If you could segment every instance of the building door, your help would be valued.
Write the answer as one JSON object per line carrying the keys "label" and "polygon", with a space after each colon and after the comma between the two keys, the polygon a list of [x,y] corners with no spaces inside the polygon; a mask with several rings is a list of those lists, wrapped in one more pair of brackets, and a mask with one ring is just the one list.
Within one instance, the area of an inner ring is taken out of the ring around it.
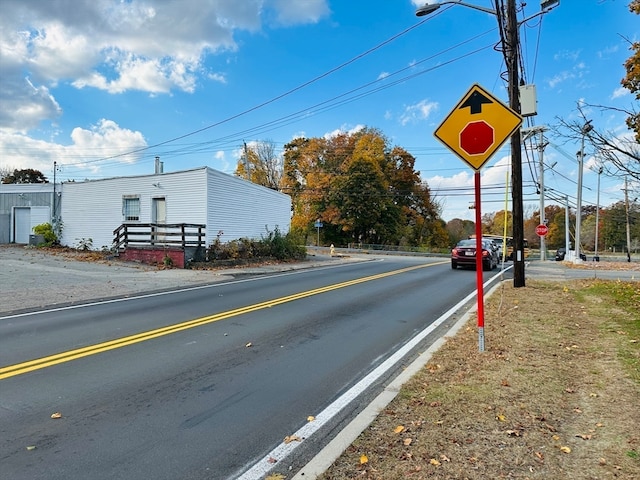
{"label": "building door", "polygon": [[[166,224],[166,200],[163,196],[159,198],[152,198],[152,223],[159,225]],[[154,227],[154,241],[160,243],[165,241],[164,229],[161,227]]]}
{"label": "building door", "polygon": [[13,207],[13,240],[15,243],[28,244],[34,227],[39,224],[51,222],[51,215],[50,208],[45,206],[33,206],[29,207]]}
{"label": "building door", "polygon": [[29,244],[29,237],[31,229],[31,216],[30,207],[14,207],[14,242],[21,244]]}

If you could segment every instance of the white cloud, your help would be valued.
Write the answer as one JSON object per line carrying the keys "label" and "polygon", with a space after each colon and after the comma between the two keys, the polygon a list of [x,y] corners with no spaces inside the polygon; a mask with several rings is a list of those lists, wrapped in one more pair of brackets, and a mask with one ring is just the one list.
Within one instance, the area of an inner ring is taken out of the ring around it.
{"label": "white cloud", "polygon": [[438,103],[425,100],[423,100],[415,104],[405,107],[405,111],[401,115],[399,120],[402,125],[415,122],[429,118],[430,114],[438,109]]}
{"label": "white cloud", "polygon": [[67,166],[70,173],[73,167],[82,168],[90,168],[94,171],[98,170],[98,166],[91,161],[113,156],[111,163],[134,163],[137,159],[136,155],[119,155],[147,146],[142,133],[123,128],[111,120],[102,119],[98,124],[89,129],[75,128],[71,134],[72,143],[68,146],[48,141],[31,138],[20,132],[10,132],[6,130],[0,130],[0,151],[9,151],[13,152],[10,157],[2,159],[2,163],[18,169],[25,168],[34,168],[44,172],[51,170],[54,160],[62,167]]}
{"label": "white cloud", "polygon": [[34,86],[28,78],[10,77],[2,80],[2,89],[4,94],[0,95],[0,126],[10,132],[20,132],[24,134],[29,130],[37,127],[42,119],[54,119],[62,113],[62,109],[50,93],[49,89],[44,86]]}
{"label": "white cloud", "polygon": [[224,83],[226,79],[220,74],[206,74],[202,67],[204,57],[213,53],[236,51],[234,36],[238,31],[258,32],[261,27],[261,18],[275,19],[273,23],[291,25],[318,21],[330,13],[326,0],[210,0],[206,2],[170,0],[69,0],[45,1],[3,0],[0,21],[0,70],[4,73],[0,89],[0,127],[24,132],[45,119],[52,119],[62,113],[49,91],[63,80],[78,88],[96,88],[114,94],[135,90],[158,94],[179,90],[192,93],[196,88],[200,75]]}
{"label": "white cloud", "polygon": [[339,128],[332,131],[324,134],[322,138],[329,139],[334,138],[338,136],[343,134],[352,135],[366,128],[366,126],[360,124],[350,128],[344,125]]}
{"label": "white cloud", "polygon": [[629,90],[622,86],[615,89],[611,96],[611,99],[616,99],[630,94]]}
{"label": "white cloud", "polygon": [[276,11],[276,20],[278,24],[287,25],[306,23],[316,23],[323,17],[327,16],[330,12],[326,0],[266,0],[266,6],[271,7]]}

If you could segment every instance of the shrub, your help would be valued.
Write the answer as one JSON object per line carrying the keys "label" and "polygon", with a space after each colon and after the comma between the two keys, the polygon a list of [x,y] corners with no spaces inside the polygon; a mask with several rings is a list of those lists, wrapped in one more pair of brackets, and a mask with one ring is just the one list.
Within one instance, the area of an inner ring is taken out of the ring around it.
{"label": "shrub", "polygon": [[302,259],[306,257],[306,249],[295,235],[282,235],[277,227],[273,232],[267,230],[267,234],[260,240],[252,240],[247,238],[243,238],[223,243],[220,238],[223,232],[219,232],[216,238],[208,248],[207,253],[207,259],[210,261],[229,260],[249,260],[276,259],[281,261],[297,259]]}
{"label": "shrub", "polygon": [[51,246],[58,243],[58,238],[53,229],[52,225],[49,223],[43,223],[33,227],[33,230],[36,235],[42,235],[44,239],[44,246]]}

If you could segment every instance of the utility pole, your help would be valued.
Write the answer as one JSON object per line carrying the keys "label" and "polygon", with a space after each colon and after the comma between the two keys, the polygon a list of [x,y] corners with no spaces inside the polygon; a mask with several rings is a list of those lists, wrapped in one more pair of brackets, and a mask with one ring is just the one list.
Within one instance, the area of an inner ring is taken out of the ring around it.
{"label": "utility pole", "polygon": [[599,244],[599,221],[600,199],[600,179],[603,172],[603,167],[600,167],[598,171],[597,192],[596,216],[595,235],[595,244],[594,261],[599,262],[598,248]]}
{"label": "utility pole", "polygon": [[591,120],[587,120],[581,129],[582,138],[581,143],[581,148],[577,155],[578,159],[578,176],[577,199],[576,216],[575,239],[575,257],[574,261],[579,263],[581,260],[581,238],[582,194],[583,174],[585,153],[584,148],[586,134],[592,130]]}
{"label": "utility pole", "polygon": [[565,198],[565,256],[569,256],[570,246],[570,223],[569,219],[570,215],[569,198],[567,194],[564,198]]}
{"label": "utility pole", "polygon": [[[513,254],[514,270],[514,287],[525,287],[524,240],[524,222],[522,182],[522,170],[521,137],[518,133],[511,136],[512,184],[512,213],[514,250]],[[516,0],[507,0],[506,17],[506,28],[504,46],[504,53],[508,76],[508,87],[510,108],[519,114],[521,113],[519,93],[518,53],[519,39],[518,26],[516,14]]]}
{"label": "utility pole", "polygon": [[630,238],[630,215],[629,211],[630,209],[629,205],[628,188],[628,181],[625,175],[625,188],[623,189],[625,194],[625,200],[626,222],[626,231],[627,253],[627,261],[631,263],[630,252],[631,241]]}

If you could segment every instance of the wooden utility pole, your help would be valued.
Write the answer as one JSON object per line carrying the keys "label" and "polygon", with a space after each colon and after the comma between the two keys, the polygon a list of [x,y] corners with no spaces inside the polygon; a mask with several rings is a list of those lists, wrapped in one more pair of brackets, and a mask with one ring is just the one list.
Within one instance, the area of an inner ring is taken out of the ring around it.
{"label": "wooden utility pole", "polygon": [[[514,249],[513,253],[514,271],[514,287],[525,287],[524,243],[524,220],[522,182],[522,170],[521,137],[519,131],[511,136],[512,186],[512,216]],[[508,76],[509,105],[512,110],[520,114],[521,108],[519,94],[518,51],[519,43],[519,37],[516,13],[516,0],[507,0],[506,13],[506,29],[504,39],[504,53]]]}

